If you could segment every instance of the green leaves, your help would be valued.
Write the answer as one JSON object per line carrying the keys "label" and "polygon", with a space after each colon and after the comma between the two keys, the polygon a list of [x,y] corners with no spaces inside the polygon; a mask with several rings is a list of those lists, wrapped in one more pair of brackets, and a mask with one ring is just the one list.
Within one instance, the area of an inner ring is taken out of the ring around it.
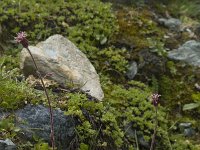
{"label": "green leaves", "polygon": [[200,103],[188,103],[190,104],[185,104],[183,107],[183,111],[190,110],[197,108],[200,106]]}

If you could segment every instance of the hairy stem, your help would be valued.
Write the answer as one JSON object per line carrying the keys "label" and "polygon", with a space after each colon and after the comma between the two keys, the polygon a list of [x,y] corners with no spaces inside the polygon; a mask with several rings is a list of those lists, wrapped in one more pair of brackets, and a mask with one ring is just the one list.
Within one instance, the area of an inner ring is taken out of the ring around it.
{"label": "hairy stem", "polygon": [[54,130],[54,126],[53,117],[53,113],[50,99],[46,88],[42,77],[39,71],[38,66],[37,66],[34,58],[29,48],[28,47],[26,48],[30,55],[34,64],[36,71],[37,74],[41,81],[43,89],[44,89],[45,94],[48,101],[49,108],[50,114],[50,121],[51,129],[51,133],[50,138],[51,136],[51,142],[53,150],[55,150],[55,145]]}
{"label": "hairy stem", "polygon": [[157,109],[158,109],[156,105],[155,108],[155,115],[156,113],[155,120],[155,124],[153,136],[152,138],[150,150],[153,150],[154,148],[155,141],[157,129],[158,124],[157,113]]}

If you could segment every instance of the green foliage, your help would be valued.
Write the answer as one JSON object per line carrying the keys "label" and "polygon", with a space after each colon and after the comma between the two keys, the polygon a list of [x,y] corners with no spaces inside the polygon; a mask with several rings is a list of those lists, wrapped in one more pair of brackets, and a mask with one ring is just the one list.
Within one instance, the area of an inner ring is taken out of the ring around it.
{"label": "green foliage", "polygon": [[5,109],[16,109],[24,105],[25,105],[25,103],[29,101],[33,98],[34,98],[34,94],[32,92],[33,90],[27,86],[25,82],[18,82],[16,78],[12,79],[14,77],[15,77],[18,72],[18,69],[14,69],[9,71],[5,71],[5,67],[2,67],[0,71],[0,84],[1,82],[0,91],[1,98],[0,101],[0,106]]}
{"label": "green foliage", "polygon": [[14,68],[18,68],[19,66],[19,54],[17,49],[13,49],[15,50],[6,51],[6,54],[0,57],[0,66],[3,67],[1,66],[6,66],[6,70],[8,71],[14,69]]}
{"label": "green foliage", "polygon": [[[120,8],[117,13],[117,16],[119,24],[119,32],[117,35],[117,39],[116,40],[120,39],[119,43],[124,43],[135,47],[136,50],[140,50],[146,48],[152,47],[152,45],[160,52],[164,50],[163,47],[162,42],[158,41],[162,41],[164,32],[159,28],[157,27],[157,23],[152,20],[153,16],[152,12],[147,9],[143,8],[144,9],[140,9],[133,7],[127,7],[129,8],[124,7],[120,7]],[[148,38],[152,39],[150,43],[148,39]],[[154,44],[153,41],[157,41]]]}
{"label": "green foliage", "polygon": [[[21,30],[25,30],[28,32],[29,38],[33,40],[37,39],[39,40],[44,39],[52,34],[59,33],[64,35],[68,35],[74,42],[78,44],[85,43],[90,46],[96,46],[107,43],[107,41],[117,29],[115,18],[111,11],[111,5],[102,3],[98,0],[94,1],[90,0],[83,1],[77,0],[71,0],[66,2],[62,0],[55,1],[53,0],[47,1],[41,0],[39,1],[31,0],[28,2],[24,0],[17,0],[15,1],[9,0],[7,1],[1,1],[0,3],[1,7],[0,11],[1,17],[2,15],[0,22],[4,25],[8,25],[8,29],[12,30],[14,34],[15,33]],[[91,51],[83,45],[83,51]]]}
{"label": "green foliage", "polygon": [[[92,148],[103,147],[107,148],[115,146],[117,148],[124,147],[128,147],[131,142],[136,143],[135,138],[130,135],[130,131],[127,131],[127,127],[132,130],[137,130],[138,136],[143,136],[147,141],[151,141],[151,136],[153,132],[154,124],[152,121],[155,115],[154,108],[149,100],[148,100],[151,94],[151,90],[147,86],[140,82],[132,81],[128,84],[128,90],[122,86],[109,84],[105,88],[110,90],[106,90],[106,95],[104,101],[101,103],[96,103],[93,101],[88,101],[84,95],[80,94],[68,94],[69,98],[66,105],[66,114],[70,115],[69,114],[79,118],[80,124],[76,128],[80,143],[84,143],[89,146],[90,150]],[[166,122],[165,118],[165,114],[162,108],[163,107],[159,107],[159,113],[158,117],[160,125],[158,131],[158,136],[163,137]]]}
{"label": "green foliage", "polygon": [[191,0],[193,1],[189,0],[171,0],[167,3],[169,11],[174,15],[179,16],[186,16],[194,18],[196,18],[200,19],[199,17],[200,11],[200,5],[198,0]]}
{"label": "green foliage", "polygon": [[191,99],[195,102],[193,103],[196,107],[194,108],[198,108],[198,112],[200,112],[200,106],[199,108],[200,104],[200,93],[199,92],[197,93],[193,93],[191,97],[193,98]]}
{"label": "green foliage", "polygon": [[5,139],[8,138],[12,139],[16,137],[18,132],[20,131],[20,128],[16,127],[14,123],[14,118],[11,116],[10,116],[5,119],[1,119],[0,124],[0,137]]}
{"label": "green foliage", "polygon": [[200,150],[199,145],[196,145],[192,142],[194,141],[188,140],[180,135],[173,135],[172,138],[172,142],[174,142],[172,145],[172,149],[179,150],[184,150],[182,149],[187,150],[199,150],[199,148]]}
{"label": "green foliage", "polygon": [[162,95],[161,99],[162,98],[167,107],[172,108],[177,106],[178,105],[186,104],[186,103],[190,102],[191,98],[191,95],[192,91],[190,87],[187,83],[182,81],[182,79],[178,78],[180,79],[175,78],[171,78],[167,76],[162,76],[159,81],[159,93],[163,94]]}
{"label": "green foliage", "polygon": [[185,104],[183,107],[183,111],[190,110],[197,108],[200,106],[200,103],[188,103],[190,104]]}
{"label": "green foliage", "polygon": [[157,39],[148,38],[147,39],[149,43],[149,45],[150,51],[156,53],[160,56],[166,56],[167,54],[167,52],[164,46],[164,42],[159,41],[159,39],[155,40]]}
{"label": "green foliage", "polygon": [[127,71],[128,62],[125,58],[126,49],[120,49],[112,47],[108,47],[108,48],[103,49],[98,52],[97,54],[100,61],[97,62],[99,62],[98,66],[100,66],[97,68],[101,68],[101,69],[106,71],[107,70],[113,69],[114,70],[120,73],[125,73],[126,69]]}
{"label": "green foliage", "polygon": [[[126,69],[127,63],[125,59],[125,50],[117,49],[113,47],[109,47],[109,43],[110,39],[113,35],[118,29],[116,18],[112,12],[111,5],[108,3],[103,3],[99,0],[94,1],[92,0],[87,0],[83,1],[79,0],[70,0],[66,2],[62,0],[55,1],[53,0],[48,1],[40,0],[41,1],[30,0],[27,4],[27,0],[17,0],[15,1],[9,0],[5,2],[0,0],[0,5],[1,7],[0,12],[1,16],[0,23],[13,33],[20,31],[26,31],[28,34],[28,39],[35,42],[40,41],[45,39],[49,36],[55,34],[61,34],[68,37],[72,41],[76,44],[81,51],[83,51],[94,65],[97,70],[100,71],[103,69],[112,69],[118,71],[116,72],[124,73]],[[108,65],[102,64],[106,61],[108,61]]]}
{"label": "green foliage", "polygon": [[172,75],[176,75],[177,71],[175,64],[173,61],[168,61],[167,64],[167,66],[169,70]]}
{"label": "green foliage", "polygon": [[53,150],[49,147],[48,143],[42,142],[38,142],[38,143],[34,145],[34,150]]}

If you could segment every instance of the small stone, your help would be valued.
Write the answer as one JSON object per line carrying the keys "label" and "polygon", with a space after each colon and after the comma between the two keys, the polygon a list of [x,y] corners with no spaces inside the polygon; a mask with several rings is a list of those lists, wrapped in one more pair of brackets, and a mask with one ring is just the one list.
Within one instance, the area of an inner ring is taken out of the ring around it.
{"label": "small stone", "polygon": [[179,19],[173,18],[165,19],[167,18],[162,18],[158,19],[158,22],[168,28],[173,31],[179,31],[180,30],[181,22]]}
{"label": "small stone", "polygon": [[190,123],[181,123],[180,122],[179,127],[183,128],[187,128],[191,127],[192,124]]}
{"label": "small stone", "polygon": [[139,136],[138,139],[139,144],[144,147],[147,148],[149,148],[150,147],[148,142],[145,140],[143,136]]}
{"label": "small stone", "polygon": [[9,139],[5,139],[7,140],[0,140],[0,150],[16,150],[16,145]]}
{"label": "small stone", "polygon": [[184,136],[189,137],[193,136],[195,134],[195,130],[192,128],[188,128],[184,129]]}
{"label": "small stone", "polygon": [[128,70],[126,74],[128,78],[128,79],[132,80],[135,76],[136,75],[138,70],[137,65],[138,64],[134,61],[130,64],[130,68],[129,66]]}

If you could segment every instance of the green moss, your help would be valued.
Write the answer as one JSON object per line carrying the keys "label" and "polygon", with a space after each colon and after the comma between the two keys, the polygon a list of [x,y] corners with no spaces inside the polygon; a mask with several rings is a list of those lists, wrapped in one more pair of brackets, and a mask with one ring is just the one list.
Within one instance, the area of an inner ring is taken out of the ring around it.
{"label": "green moss", "polygon": [[122,49],[118,49],[113,46],[110,46],[109,42],[115,32],[118,31],[118,27],[116,18],[112,12],[111,4],[107,3],[103,3],[98,0],[94,1],[90,0],[83,1],[77,0],[72,0],[65,2],[62,0],[56,1],[56,4],[54,0],[46,1],[36,1],[32,0],[28,3],[24,0],[20,0],[13,1],[9,0],[5,2],[1,1],[0,4],[2,6],[0,11],[2,16],[7,16],[0,19],[0,23],[13,33],[15,33],[21,30],[28,32],[28,39],[33,42],[41,41],[45,39],[49,36],[53,34],[61,34],[68,37],[72,41],[76,44],[80,50],[84,52],[93,64],[98,71],[107,70],[115,70],[120,73],[124,73],[127,66],[127,62],[125,58],[126,51]]}
{"label": "green moss", "polygon": [[117,15],[119,26],[119,32],[117,36],[117,38],[130,45],[130,46],[134,45],[134,48],[135,46],[137,50],[148,48],[152,46],[149,42],[147,38],[148,37],[152,39],[154,42],[155,40],[157,41],[161,40],[163,36],[163,31],[161,30],[157,27],[157,23],[153,21],[153,15],[151,11],[144,7],[145,8],[140,9],[132,7],[120,7],[120,9],[118,9]]}
{"label": "green moss", "polygon": [[186,82],[184,82],[180,79],[170,77],[166,76],[162,76],[160,80],[159,81],[159,93],[163,94],[162,95],[163,102],[170,108],[175,107],[178,105],[182,105],[188,102],[190,102],[191,98],[192,89],[191,91],[191,89]]}
{"label": "green moss", "polygon": [[0,84],[1,82],[0,91],[1,99],[0,106],[5,109],[9,109],[13,110],[23,106],[24,104],[25,106],[25,102],[30,101],[34,96],[31,89],[25,84],[27,83],[17,81],[17,79],[14,79],[13,81],[12,77],[14,77],[18,70],[16,69],[11,70],[6,72],[4,66],[0,71]]}
{"label": "green moss", "polygon": [[128,62],[125,57],[126,51],[127,53],[126,49],[120,49],[113,47],[109,47],[104,49],[103,49],[98,52],[97,55],[99,59],[99,63],[98,65],[101,70],[102,71],[111,70],[115,70],[117,72],[121,73],[125,73],[126,69],[127,71]]}
{"label": "green moss", "polygon": [[182,149],[187,150],[199,150],[199,148],[200,150],[199,145],[193,143],[195,142],[193,140],[189,140],[186,138],[185,138],[181,135],[173,135],[172,138],[172,144],[173,142],[172,147],[172,149],[179,150],[184,150]]}
{"label": "green moss", "polygon": [[[87,144],[91,148],[102,148],[100,147],[109,148],[109,147],[116,148],[129,147],[130,144],[134,144],[136,142],[134,137],[131,136],[131,131],[127,132],[127,130],[137,130],[138,136],[143,136],[147,141],[151,141],[151,136],[153,132],[154,127],[154,123],[152,121],[155,115],[154,108],[149,100],[148,100],[151,94],[151,90],[147,86],[140,82],[132,81],[128,85],[128,89],[123,87],[119,85],[107,84],[105,89],[110,89],[105,91],[105,100],[101,103],[96,103],[93,101],[88,101],[84,95],[80,94],[69,94],[68,96],[69,98],[65,107],[66,113],[74,116],[80,118],[80,125],[77,126],[77,134],[79,138],[80,142]],[[158,136],[162,138],[165,133],[166,126],[165,113],[162,107],[159,107],[159,123]]]}

